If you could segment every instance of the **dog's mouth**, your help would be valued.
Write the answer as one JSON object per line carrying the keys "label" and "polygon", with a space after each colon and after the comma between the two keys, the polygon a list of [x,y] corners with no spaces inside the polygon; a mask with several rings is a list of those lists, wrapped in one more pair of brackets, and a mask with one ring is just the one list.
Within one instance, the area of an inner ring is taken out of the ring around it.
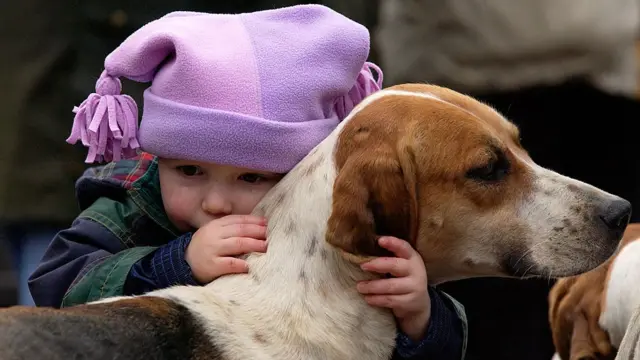
{"label": "dog's mouth", "polygon": [[530,252],[526,251],[526,252],[511,253],[504,258],[501,264],[502,273],[510,277],[523,278],[536,277],[550,274],[543,274],[543,269],[540,268],[537,263],[532,260]]}
{"label": "dog's mouth", "polygon": [[556,257],[545,264],[534,260],[533,252],[529,250],[519,251],[515,251],[505,256],[500,264],[500,267],[503,274],[509,277],[521,278],[542,277],[550,279],[577,275],[592,270],[604,262],[615,252],[617,242],[599,243],[597,247],[589,248],[572,248],[571,253],[557,249],[554,253]]}

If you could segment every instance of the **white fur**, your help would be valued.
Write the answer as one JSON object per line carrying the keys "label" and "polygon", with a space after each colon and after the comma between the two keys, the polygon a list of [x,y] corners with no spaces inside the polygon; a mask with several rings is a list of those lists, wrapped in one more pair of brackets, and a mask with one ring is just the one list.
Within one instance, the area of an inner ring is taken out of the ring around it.
{"label": "white fur", "polygon": [[626,332],[631,318],[634,312],[640,305],[640,241],[633,241],[622,248],[619,254],[615,259],[610,270],[610,278],[607,285],[605,299],[605,305],[599,321],[602,328],[608,332],[611,341],[614,346],[619,347]]}

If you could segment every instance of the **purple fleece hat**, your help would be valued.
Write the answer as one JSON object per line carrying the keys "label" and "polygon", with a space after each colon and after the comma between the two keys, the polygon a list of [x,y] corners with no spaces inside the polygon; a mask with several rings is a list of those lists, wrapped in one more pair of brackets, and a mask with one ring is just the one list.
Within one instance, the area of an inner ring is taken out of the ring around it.
{"label": "purple fleece hat", "polygon": [[[79,140],[90,149],[86,162],[117,160],[135,155],[137,148],[161,157],[209,162],[282,173],[287,172],[329,134],[358,102],[381,87],[382,73],[374,64],[366,62],[369,51],[369,33],[365,27],[326,7],[319,5],[301,5],[278,9],[233,15],[186,12],[174,12],[147,24],[134,33],[105,59],[105,69],[96,84],[96,91],[77,108],[72,133],[67,142],[74,143]],[[120,94],[121,84],[118,77],[125,77],[135,81],[153,83],[144,93],[144,111],[138,133],[136,104],[130,96]],[[379,74],[376,82],[371,72],[372,68]]]}

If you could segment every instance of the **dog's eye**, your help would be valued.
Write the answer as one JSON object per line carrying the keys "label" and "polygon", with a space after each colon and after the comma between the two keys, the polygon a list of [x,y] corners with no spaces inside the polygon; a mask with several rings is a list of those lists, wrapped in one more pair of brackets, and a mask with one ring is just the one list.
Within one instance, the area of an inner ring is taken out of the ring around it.
{"label": "dog's eye", "polygon": [[498,153],[497,156],[493,157],[486,165],[472,169],[467,172],[466,176],[471,179],[484,182],[496,182],[502,180],[508,173],[510,168],[510,164],[508,160],[503,153]]}

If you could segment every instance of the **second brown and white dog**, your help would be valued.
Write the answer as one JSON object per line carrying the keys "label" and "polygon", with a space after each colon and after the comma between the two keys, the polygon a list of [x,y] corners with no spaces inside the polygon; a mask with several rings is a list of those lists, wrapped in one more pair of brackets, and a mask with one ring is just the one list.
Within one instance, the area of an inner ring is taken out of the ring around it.
{"label": "second brown and white dog", "polygon": [[[618,251],[605,263],[593,270],[583,274],[559,280],[553,288],[549,296],[550,304],[549,318],[557,354],[553,359],[560,360],[582,359],[587,360],[619,359],[631,360],[640,358],[640,351],[635,350],[635,355],[629,356],[628,350],[640,346],[640,319],[635,319],[640,313],[640,251],[640,223],[631,223],[626,230]],[[622,349],[621,353],[617,355],[617,349]]]}
{"label": "second brown and white dog", "polygon": [[262,200],[254,213],[268,217],[268,252],[248,255],[249,274],[225,276],[204,287],[173,287],[137,297],[115,298],[62,310],[19,308],[0,311],[0,360],[42,358],[56,360],[81,356],[93,359],[231,359],[284,360],[390,359],[396,330],[391,312],[369,306],[356,290],[356,282],[376,276],[362,271],[357,264],[369,258],[388,254],[377,243],[378,235],[391,235],[407,240],[423,257],[431,284],[477,276],[567,276],[585,272],[601,264],[615,251],[630,216],[629,202],[536,165],[520,145],[517,128],[491,108],[461,94],[440,87],[414,84],[393,87],[373,94],[356,107],[345,121],[307,156]]}

